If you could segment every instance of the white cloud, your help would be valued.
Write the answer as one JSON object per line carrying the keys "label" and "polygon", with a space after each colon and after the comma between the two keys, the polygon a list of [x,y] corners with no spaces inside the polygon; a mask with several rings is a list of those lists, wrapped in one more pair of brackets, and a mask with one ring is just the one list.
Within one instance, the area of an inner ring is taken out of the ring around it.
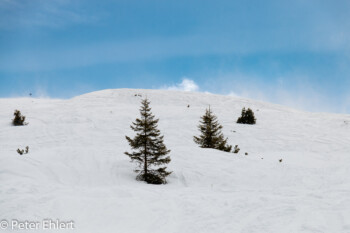
{"label": "white cloud", "polygon": [[199,88],[197,84],[192,80],[185,78],[182,81],[182,82],[172,86],[166,86],[163,88],[161,89],[174,90],[187,91],[191,92],[195,92],[199,90]]}
{"label": "white cloud", "polygon": [[230,91],[228,95],[227,93],[228,96],[235,97],[239,97],[239,96],[236,92]]}

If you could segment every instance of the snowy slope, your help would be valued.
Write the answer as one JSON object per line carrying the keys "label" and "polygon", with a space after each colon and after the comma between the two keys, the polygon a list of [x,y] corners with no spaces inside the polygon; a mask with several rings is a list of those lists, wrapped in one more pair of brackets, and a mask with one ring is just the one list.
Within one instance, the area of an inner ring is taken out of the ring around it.
{"label": "snowy slope", "polygon": [[[171,91],[118,89],[94,92],[67,100],[36,99],[30,98],[0,99],[0,219],[38,221],[45,219],[75,220],[75,229],[58,231],[63,232],[172,233],[214,232],[219,233],[241,232],[245,233],[350,232],[350,115],[302,112],[277,105],[239,98],[208,94]],[[165,136],[165,143],[171,151],[172,162],[167,167],[174,172],[168,179],[168,184],[159,186],[149,185],[135,180],[134,166],[123,152],[130,150],[124,135],[135,135],[129,126],[139,115],[140,97],[134,94],[139,94],[150,99],[153,113],[160,119],[159,128]],[[210,149],[200,149],[193,141],[193,136],[198,134],[197,125],[208,104],[217,116],[230,143],[241,148],[239,154],[227,153]],[[252,108],[257,118],[256,126],[235,124],[243,106]],[[22,127],[11,126],[12,113],[18,108],[27,118],[29,125]],[[15,150],[29,146],[30,154],[19,156]],[[47,230],[39,229],[19,232],[52,232]],[[14,232],[8,229],[0,232]]]}

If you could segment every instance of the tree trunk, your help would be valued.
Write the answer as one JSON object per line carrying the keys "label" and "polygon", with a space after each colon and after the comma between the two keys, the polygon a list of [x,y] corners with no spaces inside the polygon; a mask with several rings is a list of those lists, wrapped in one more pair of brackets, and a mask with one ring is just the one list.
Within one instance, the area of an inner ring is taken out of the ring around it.
{"label": "tree trunk", "polygon": [[[147,144],[146,129],[146,123],[144,126],[145,139],[144,146],[144,173],[146,176],[148,171],[147,170]],[[145,122],[147,122],[147,120],[145,116]],[[145,110],[145,114],[146,116],[146,111]]]}

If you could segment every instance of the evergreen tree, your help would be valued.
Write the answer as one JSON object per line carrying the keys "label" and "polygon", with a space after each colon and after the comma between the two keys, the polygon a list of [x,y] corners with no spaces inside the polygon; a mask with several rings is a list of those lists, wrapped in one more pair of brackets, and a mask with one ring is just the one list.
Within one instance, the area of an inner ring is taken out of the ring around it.
{"label": "evergreen tree", "polygon": [[166,177],[172,173],[167,171],[166,172],[166,167],[155,168],[160,165],[168,164],[171,160],[169,156],[165,156],[171,151],[166,148],[163,142],[163,136],[161,136],[160,132],[157,128],[159,119],[154,119],[155,117],[151,112],[150,103],[147,99],[143,99],[141,103],[140,113],[142,117],[131,124],[130,128],[136,132],[136,136],[132,139],[126,135],[126,138],[134,152],[131,153],[127,152],[124,153],[130,157],[132,162],[136,161],[140,169],[135,170],[135,172],[138,172],[137,180],[144,181],[150,184],[166,184]]}
{"label": "evergreen tree", "polygon": [[256,124],[256,119],[254,115],[254,113],[249,107],[247,110],[244,108],[243,107],[241,114],[241,116],[237,119],[237,123],[244,124]]}
{"label": "evergreen tree", "polygon": [[224,151],[229,152],[231,151],[232,147],[231,145],[227,145],[227,137],[225,140],[223,134],[221,131],[222,127],[218,122],[217,118],[212,112],[209,107],[209,109],[206,109],[206,113],[201,118],[200,124],[198,127],[201,133],[202,134],[198,137],[194,136],[194,142],[200,145],[200,147],[205,148],[212,148]]}
{"label": "evergreen tree", "polygon": [[14,115],[15,116],[13,120],[12,119],[12,124],[15,126],[25,125],[28,123],[25,123],[25,121],[26,117],[22,115],[20,111],[19,110],[15,110]]}

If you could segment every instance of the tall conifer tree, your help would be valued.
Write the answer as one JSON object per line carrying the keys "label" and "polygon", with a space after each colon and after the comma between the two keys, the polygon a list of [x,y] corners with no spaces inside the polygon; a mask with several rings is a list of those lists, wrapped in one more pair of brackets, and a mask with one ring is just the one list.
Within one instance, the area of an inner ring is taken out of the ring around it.
{"label": "tall conifer tree", "polygon": [[200,147],[205,148],[211,148],[229,152],[231,151],[232,147],[231,145],[227,145],[227,137],[225,140],[223,134],[221,131],[222,127],[219,123],[216,116],[213,114],[209,107],[201,118],[200,124],[198,128],[202,134],[198,137],[194,136],[194,142],[200,145]]}
{"label": "tall conifer tree", "polygon": [[131,153],[127,152],[124,153],[130,157],[132,162],[134,161],[138,163],[140,170],[134,170],[139,173],[136,180],[146,181],[151,184],[166,184],[166,178],[171,172],[166,171],[166,167],[162,167],[156,168],[156,166],[167,164],[171,161],[170,157],[166,155],[170,152],[164,144],[163,141],[163,136],[161,136],[160,132],[157,128],[159,119],[155,119],[155,116],[151,112],[150,103],[147,99],[143,99],[141,103],[140,113],[141,119],[137,118],[135,122],[129,127],[136,132],[136,136],[132,139],[126,135],[126,138],[134,152]]}

